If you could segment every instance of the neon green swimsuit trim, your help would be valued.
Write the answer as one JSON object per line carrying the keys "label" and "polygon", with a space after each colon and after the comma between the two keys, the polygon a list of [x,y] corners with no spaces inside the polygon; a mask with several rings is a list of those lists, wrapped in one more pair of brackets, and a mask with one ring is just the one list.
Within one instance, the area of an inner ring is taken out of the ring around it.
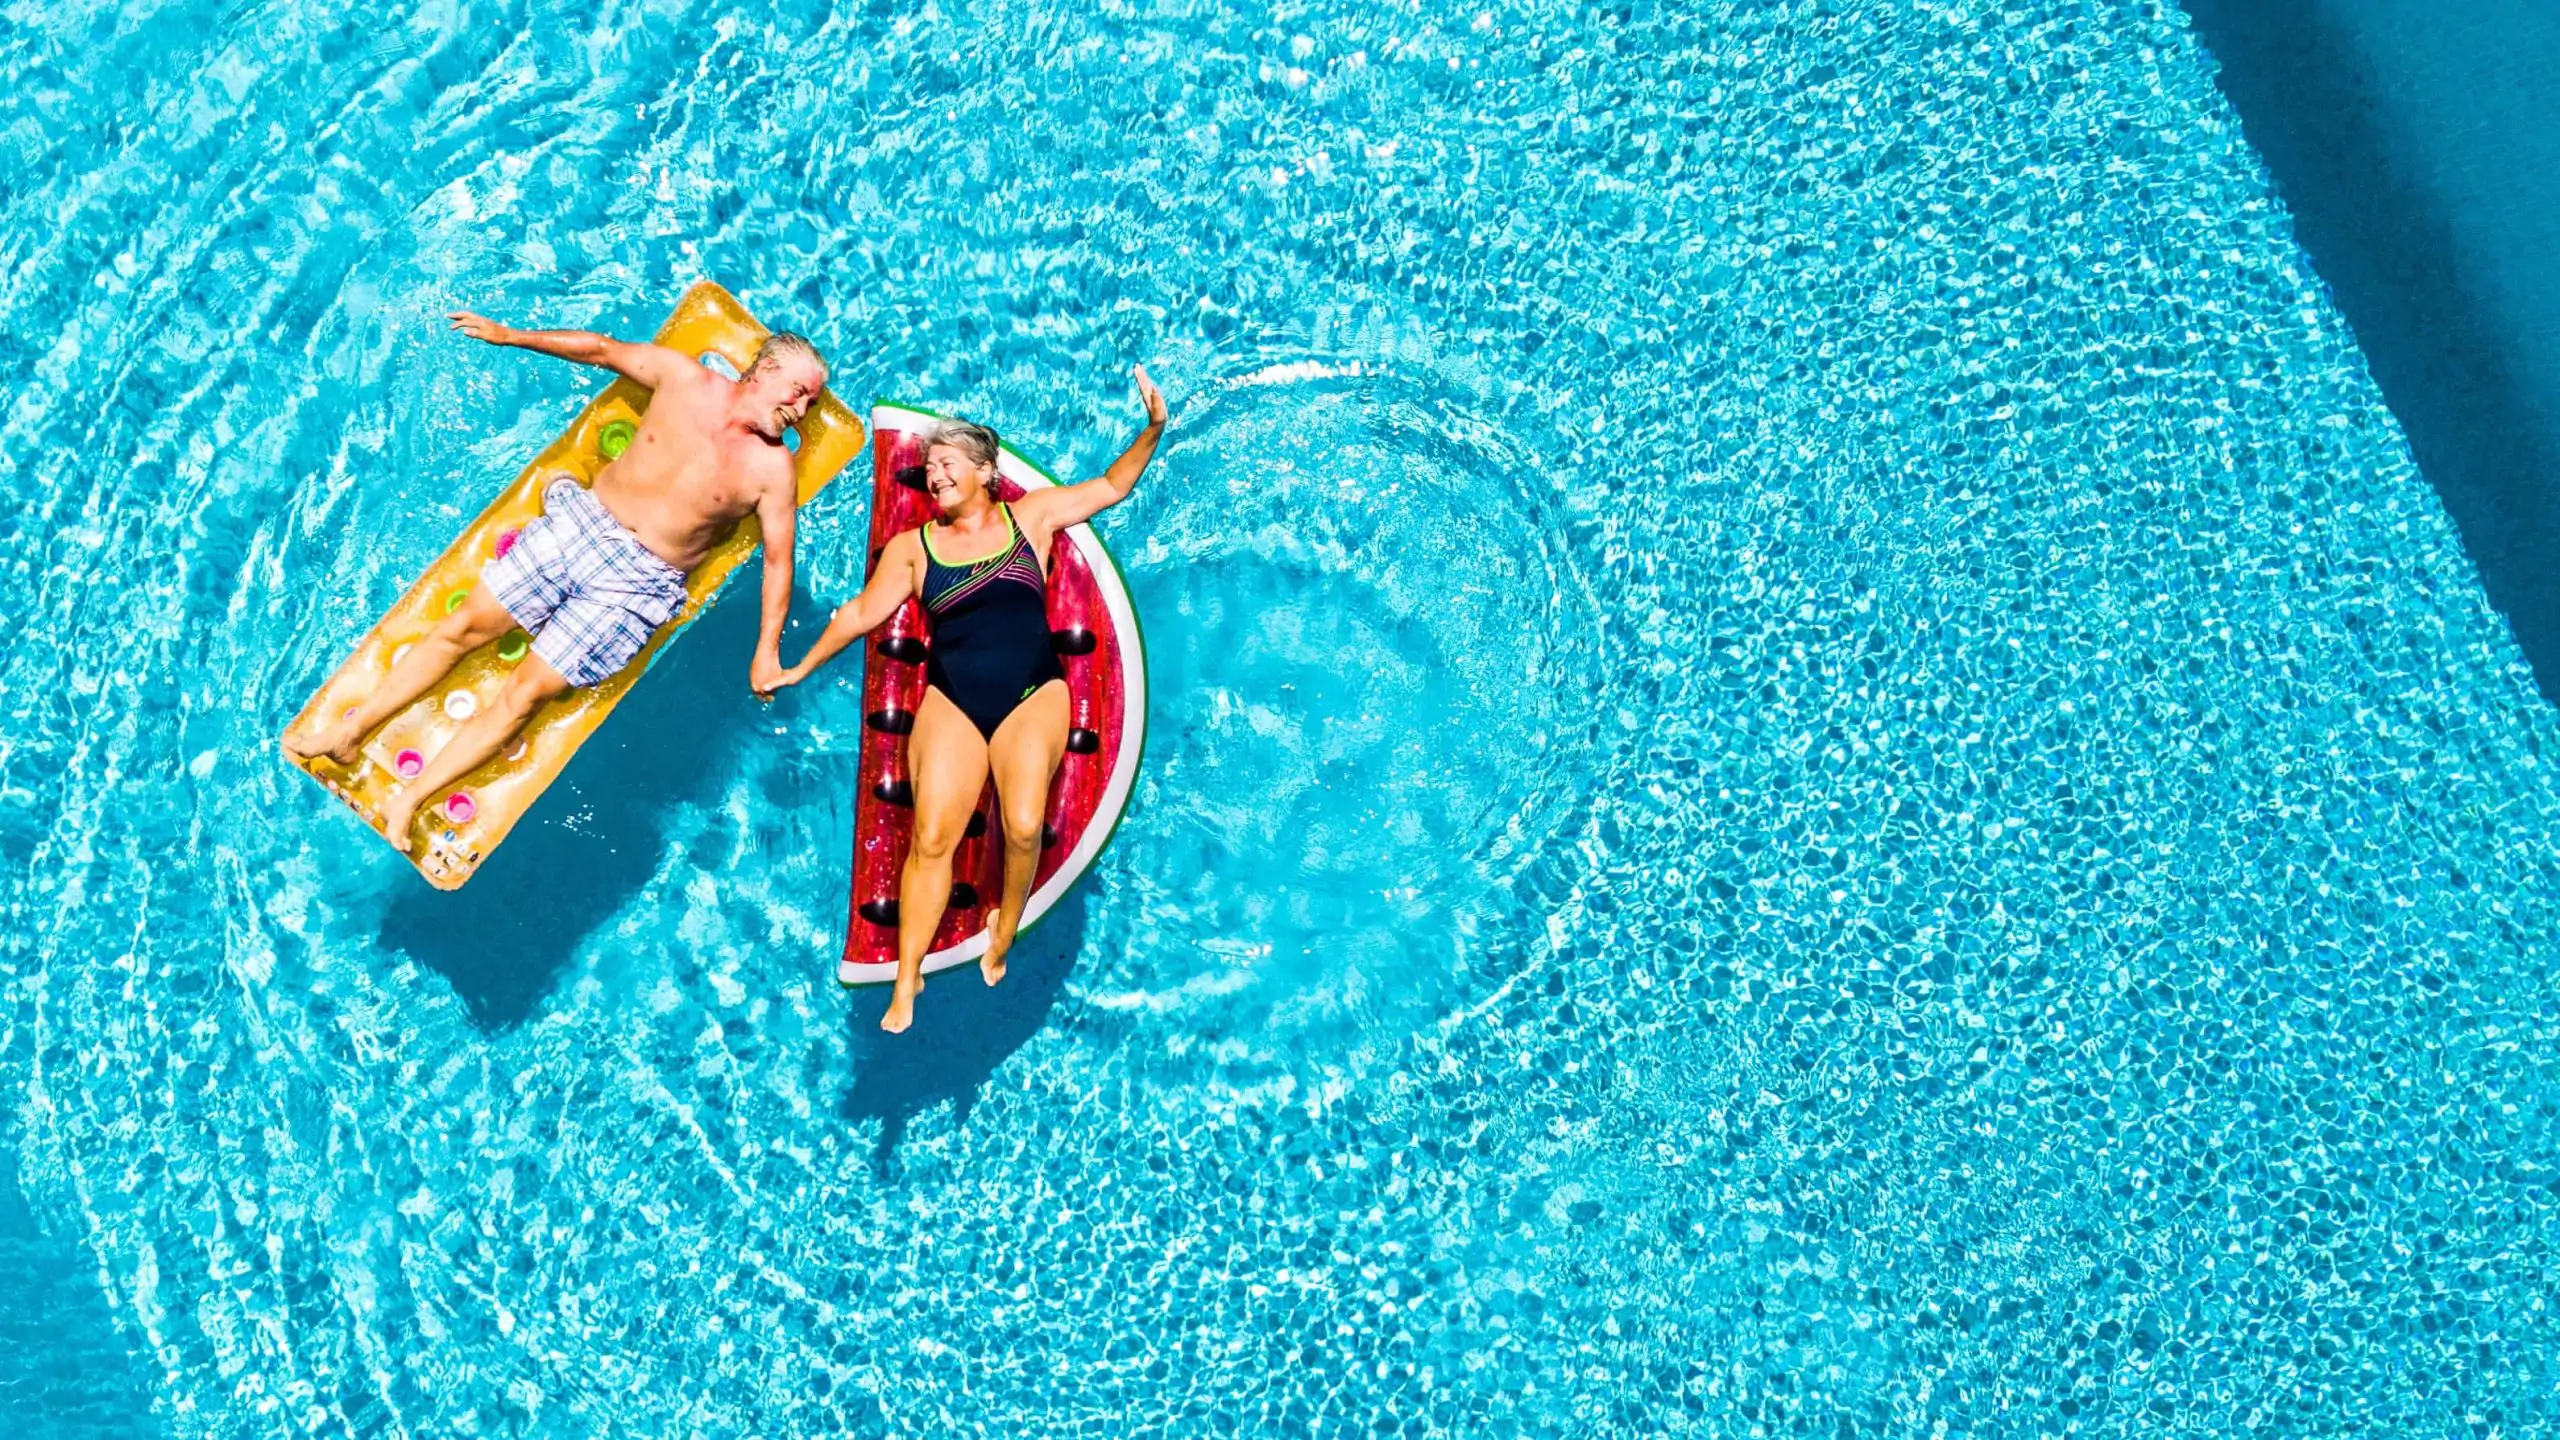
{"label": "neon green swimsuit trim", "polygon": [[1020,537],[1008,504],[998,501],[998,507],[1003,514],[1007,525],[1008,537],[1004,546],[986,556],[971,561],[953,562],[941,558],[931,545],[930,534],[934,522],[927,522],[919,531],[920,538],[929,559],[948,568],[959,569],[973,569],[1009,557],[1018,543]]}

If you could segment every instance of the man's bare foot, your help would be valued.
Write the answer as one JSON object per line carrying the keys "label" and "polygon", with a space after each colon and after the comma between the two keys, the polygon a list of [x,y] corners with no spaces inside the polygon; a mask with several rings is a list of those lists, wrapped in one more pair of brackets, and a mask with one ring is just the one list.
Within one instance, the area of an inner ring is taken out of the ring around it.
{"label": "man's bare foot", "polygon": [[282,743],[289,756],[298,761],[308,761],[316,757],[324,757],[343,767],[356,765],[360,755],[361,733],[344,733],[344,721],[336,726],[314,726],[289,732]]}
{"label": "man's bare foot", "polygon": [[893,986],[892,998],[881,1023],[881,1028],[888,1033],[903,1033],[912,1023],[914,1002],[922,987],[920,979],[912,989],[902,982]]}
{"label": "man's bare foot", "polygon": [[1006,953],[1010,945],[1012,936],[999,931],[995,923],[990,921],[988,929],[989,944],[980,964],[982,976],[986,985],[993,986],[1002,981],[1006,973]]}
{"label": "man's bare foot", "polygon": [[405,789],[392,796],[383,811],[383,831],[396,850],[405,855],[412,852],[411,830],[419,802],[412,792]]}

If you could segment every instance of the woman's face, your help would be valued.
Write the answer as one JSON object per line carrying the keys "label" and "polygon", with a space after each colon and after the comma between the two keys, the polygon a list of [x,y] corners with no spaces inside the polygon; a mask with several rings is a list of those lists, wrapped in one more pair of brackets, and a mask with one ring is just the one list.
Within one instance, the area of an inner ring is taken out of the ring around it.
{"label": "woman's face", "polygon": [[926,459],[927,492],[943,514],[951,516],[978,497],[988,494],[994,477],[993,467],[982,464],[961,447],[948,444],[936,444],[929,447]]}

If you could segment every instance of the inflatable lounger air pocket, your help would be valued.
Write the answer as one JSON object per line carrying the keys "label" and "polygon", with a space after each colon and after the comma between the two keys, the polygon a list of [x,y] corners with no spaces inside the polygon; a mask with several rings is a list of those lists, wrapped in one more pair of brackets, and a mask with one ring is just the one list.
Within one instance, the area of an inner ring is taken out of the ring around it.
{"label": "inflatable lounger air pocket", "polygon": [[[419,808],[412,861],[431,884],[449,891],[468,880],[679,630],[709,604],[728,575],[757,549],[761,531],[751,515],[688,576],[686,604],[626,667],[598,685],[571,691],[536,712],[510,748]],[[593,399],[461,535],[373,628],[294,719],[297,727],[318,714],[346,711],[384,679],[391,666],[477,585],[481,569],[543,510],[542,491],[563,474],[585,485],[632,440],[650,392],[619,377]],[[476,709],[493,701],[528,650],[527,637],[519,630],[466,656],[448,677],[369,736],[357,765],[344,769],[323,758],[297,763],[379,832],[381,811],[392,794]],[[736,299],[707,280],[689,289],[654,340],[732,375],[747,364],[767,332]],[[823,393],[797,426],[797,498],[805,506],[864,445],[862,424],[833,393]]]}

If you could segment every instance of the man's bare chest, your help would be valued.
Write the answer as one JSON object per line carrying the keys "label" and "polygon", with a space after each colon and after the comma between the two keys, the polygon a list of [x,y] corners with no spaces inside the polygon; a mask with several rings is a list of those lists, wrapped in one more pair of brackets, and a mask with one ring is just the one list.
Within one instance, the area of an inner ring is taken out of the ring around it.
{"label": "man's bare chest", "polygon": [[743,513],[753,508],[755,497],[752,475],[761,456],[755,447],[724,437],[676,430],[658,435],[654,445],[645,433],[598,480],[631,493],[713,514]]}

